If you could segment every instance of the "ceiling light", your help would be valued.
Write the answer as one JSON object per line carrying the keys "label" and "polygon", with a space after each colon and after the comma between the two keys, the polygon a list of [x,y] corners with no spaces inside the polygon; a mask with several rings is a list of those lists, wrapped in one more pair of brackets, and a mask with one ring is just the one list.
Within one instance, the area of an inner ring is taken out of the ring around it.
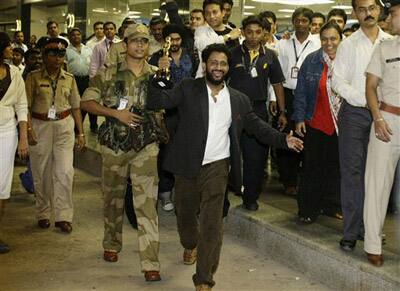
{"label": "ceiling light", "polygon": [[287,5],[305,6],[307,5],[326,4],[330,4],[335,2],[331,0],[252,0],[253,2],[268,3],[280,4]]}
{"label": "ceiling light", "polygon": [[106,10],[103,8],[96,8],[92,9],[92,12],[103,13],[108,13],[108,10]]}
{"label": "ceiling light", "polygon": [[247,16],[254,15],[254,13],[250,12],[243,12],[243,15]]}
{"label": "ceiling light", "polygon": [[139,15],[134,15],[129,17],[132,18],[137,19],[142,17]]}
{"label": "ceiling light", "polygon": [[158,12],[160,12],[160,9],[156,9],[158,8],[154,9],[153,10],[153,11]]}
{"label": "ceiling light", "polygon": [[334,9],[351,9],[354,7],[347,5],[336,5],[331,7]]}
{"label": "ceiling light", "polygon": [[156,12],[151,13],[152,16],[160,16],[160,13]]}
{"label": "ceiling light", "polygon": [[128,14],[131,15],[141,14],[143,12],[135,11],[129,11]]}
{"label": "ceiling light", "polygon": [[296,10],[292,9],[280,9],[277,11],[282,12],[288,13],[292,13]]}
{"label": "ceiling light", "polygon": [[245,9],[255,9],[256,7],[255,6],[245,5],[242,7]]}

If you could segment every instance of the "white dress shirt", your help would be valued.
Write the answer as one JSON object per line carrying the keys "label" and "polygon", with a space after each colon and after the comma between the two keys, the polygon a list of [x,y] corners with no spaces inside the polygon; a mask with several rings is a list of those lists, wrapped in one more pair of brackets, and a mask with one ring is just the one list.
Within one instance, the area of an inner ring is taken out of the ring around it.
{"label": "white dress shirt", "polygon": [[72,45],[68,46],[66,50],[67,52],[68,71],[74,75],[75,76],[81,76],[79,77],[87,76],[89,75],[89,71],[90,61],[92,53],[92,50],[87,46],[83,44],[81,44],[80,53],[77,48]]}
{"label": "white dress shirt", "polygon": [[[306,40],[301,44],[294,33],[290,39],[281,39],[276,46],[278,53],[278,58],[281,65],[282,70],[285,77],[285,81],[282,85],[286,88],[294,90],[297,84],[297,78],[292,78],[292,68],[295,67],[300,68],[304,60],[308,54],[317,50],[321,47],[320,39],[314,35],[309,34]],[[296,53],[297,52],[298,59],[296,63]],[[294,46],[296,47],[296,52],[295,50]]]}
{"label": "white dress shirt", "polygon": [[194,44],[195,48],[197,48],[199,55],[199,60],[200,60],[198,68],[196,74],[196,78],[203,77],[202,64],[201,52],[209,45],[212,44],[221,43],[221,44],[225,43],[224,41],[224,37],[221,35],[219,35],[207,24],[200,27],[196,28],[194,36]]}
{"label": "white dress shirt", "polygon": [[202,165],[210,163],[230,157],[230,143],[229,130],[232,120],[230,96],[227,86],[224,83],[224,88],[220,91],[216,97],[216,103],[211,95],[211,90],[207,84],[209,112],[208,111],[209,116],[207,140]]}
{"label": "white dress shirt", "polygon": [[362,29],[360,28],[350,36],[341,42],[336,53],[335,62],[332,79],[332,89],[347,101],[351,105],[359,107],[365,107],[366,105],[365,89],[366,83],[365,71],[369,63],[373,50],[380,41],[387,38],[391,38],[391,36],[380,29],[375,43],[372,43],[370,39],[366,36]]}

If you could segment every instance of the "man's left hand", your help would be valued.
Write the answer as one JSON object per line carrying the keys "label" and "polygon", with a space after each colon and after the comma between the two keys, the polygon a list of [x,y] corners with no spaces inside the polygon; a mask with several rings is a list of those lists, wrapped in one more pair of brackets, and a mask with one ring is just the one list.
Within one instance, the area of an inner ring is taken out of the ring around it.
{"label": "man's left hand", "polygon": [[299,153],[300,152],[303,150],[303,141],[300,139],[293,136],[293,131],[289,131],[291,132],[286,136],[286,140],[288,148],[293,150]]}
{"label": "man's left hand", "polygon": [[83,152],[85,149],[85,143],[86,145],[85,137],[82,135],[78,135],[76,138],[76,146],[79,151]]}

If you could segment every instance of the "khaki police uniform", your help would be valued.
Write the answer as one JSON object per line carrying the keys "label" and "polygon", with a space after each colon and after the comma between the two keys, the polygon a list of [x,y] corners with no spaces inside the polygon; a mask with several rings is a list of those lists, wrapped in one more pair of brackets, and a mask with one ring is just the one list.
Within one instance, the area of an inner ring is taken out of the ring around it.
{"label": "khaki police uniform", "polygon": [[106,56],[105,65],[106,67],[110,67],[113,64],[117,64],[122,62],[125,61],[126,57],[126,53],[127,49],[125,41],[120,41],[122,42],[115,43],[111,46]]}
{"label": "khaki police uniform", "polygon": [[[30,156],[36,196],[37,214],[38,220],[45,219],[50,219],[52,207],[54,209],[55,221],[63,221],[72,222],[73,214],[72,191],[74,170],[73,167],[73,151],[75,138],[74,131],[74,121],[71,115],[71,109],[76,109],[80,107],[80,98],[75,80],[73,75],[61,69],[59,76],[53,81],[45,69],[30,72],[25,82],[29,109],[32,117],[32,128],[37,137],[37,144],[30,147]],[[47,115],[53,103],[57,114],[57,120],[50,120],[46,119]],[[53,89],[52,85],[56,84],[55,93]]]}
{"label": "khaki police uniform", "polygon": [[[122,233],[124,209],[124,199],[128,174],[132,181],[134,206],[138,224],[139,253],[142,271],[159,271],[160,267],[158,258],[159,246],[158,216],[156,210],[158,178],[157,173],[157,165],[158,145],[155,141],[138,151],[131,149],[124,151],[117,147],[113,148],[103,145],[101,150],[102,156],[102,188],[104,196],[104,225],[105,229],[103,243],[104,251],[120,252],[122,248]],[[146,63],[139,77],[135,76],[127,67],[125,61],[117,65],[112,65],[102,70],[92,79],[91,84],[82,97],[82,101],[94,100],[104,106],[115,109],[119,107],[121,97],[128,98],[127,109],[136,104],[140,104],[144,109],[147,96],[147,89],[149,76],[154,74],[157,68]],[[112,129],[114,133],[122,127],[129,131],[127,126],[114,119],[107,118],[99,129],[99,138],[100,144],[107,122],[113,122]],[[122,89],[115,84],[123,84],[123,96],[117,92]]]}
{"label": "khaki police uniform", "polygon": [[366,166],[365,183],[366,187],[364,209],[365,239],[364,247],[365,251],[371,254],[382,254],[382,229],[384,224],[388,202],[395,174],[396,166],[400,158],[400,35],[393,39],[384,41],[377,46],[373,54],[366,72],[379,77],[379,85],[382,96],[380,108],[381,115],[393,132],[390,142],[384,142],[378,139],[375,135],[374,125],[371,129]]}

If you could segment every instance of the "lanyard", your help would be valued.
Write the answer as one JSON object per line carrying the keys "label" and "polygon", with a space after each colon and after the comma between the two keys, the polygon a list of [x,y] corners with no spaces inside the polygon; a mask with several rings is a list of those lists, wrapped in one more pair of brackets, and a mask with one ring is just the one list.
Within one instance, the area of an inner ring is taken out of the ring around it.
{"label": "lanyard", "polygon": [[52,98],[52,104],[53,106],[55,102],[55,98],[57,86],[57,80],[54,80],[52,78],[50,83],[52,88],[53,95]]}
{"label": "lanyard", "polygon": [[249,55],[249,68],[246,67],[246,65],[243,54],[242,55],[242,63],[244,67],[245,67],[249,74],[255,67],[256,69],[256,65],[259,58],[260,54],[256,55],[258,56],[254,58],[253,62],[251,62],[251,58]]}
{"label": "lanyard", "polygon": [[295,66],[296,68],[299,59],[302,54],[310,42],[310,40],[307,42],[301,51],[299,55],[298,56],[296,47],[295,43],[295,40],[293,39],[292,38],[293,46],[295,54],[296,61]]}

